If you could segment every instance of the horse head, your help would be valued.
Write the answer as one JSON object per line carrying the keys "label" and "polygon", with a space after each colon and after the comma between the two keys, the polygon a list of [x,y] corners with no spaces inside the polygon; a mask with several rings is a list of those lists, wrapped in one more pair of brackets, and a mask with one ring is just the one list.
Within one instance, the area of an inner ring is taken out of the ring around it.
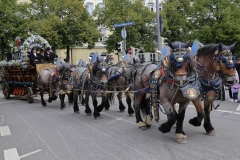
{"label": "horse head", "polygon": [[90,61],[89,70],[89,74],[90,72],[89,78],[92,78],[95,77],[93,78],[101,83],[106,83],[108,80],[108,72],[110,67],[104,58],[97,53],[95,53],[92,57]]}
{"label": "horse head", "polygon": [[69,84],[69,80],[71,76],[71,72],[73,71],[73,66],[67,63],[62,63],[64,64],[60,64],[57,68],[57,72],[59,81],[60,82],[55,84],[57,85],[56,87],[61,90],[66,90],[68,91],[72,89],[72,85]]}
{"label": "horse head", "polygon": [[224,85],[229,87],[233,85],[235,82],[235,75],[236,71],[235,69],[236,57],[232,55],[231,51],[234,47],[236,43],[232,45],[228,46],[226,46],[220,43],[221,44],[209,44],[202,47],[198,49],[197,54],[197,60],[199,64],[200,62],[200,68],[205,68],[205,71],[201,73],[204,79],[209,80],[213,80],[215,76],[215,73],[218,73],[223,81]]}
{"label": "horse head", "polygon": [[123,61],[121,62],[123,62],[124,70],[126,71],[126,75],[129,77],[132,77],[132,74],[136,68],[140,65],[141,65],[141,61],[140,60],[137,56],[128,54],[123,57]]}
{"label": "horse head", "polygon": [[168,59],[164,61],[164,65],[168,67],[166,67],[171,76],[174,77],[175,80],[178,85],[183,86],[187,83],[187,76],[192,73],[193,69],[192,64],[192,58],[190,55],[191,50],[190,49],[190,45],[191,41],[186,42],[188,43],[177,42],[171,43],[172,42],[167,43],[171,50],[169,56],[168,54]]}
{"label": "horse head", "polygon": [[229,86],[235,85],[234,84],[236,80],[235,75],[236,71],[235,67],[236,61],[236,57],[232,55],[232,53],[231,51],[234,47],[236,43],[233,44],[229,46],[222,45],[221,42],[218,47],[218,52],[216,52],[216,55],[219,62],[217,68],[219,71],[220,69],[220,75],[223,81],[224,85]]}

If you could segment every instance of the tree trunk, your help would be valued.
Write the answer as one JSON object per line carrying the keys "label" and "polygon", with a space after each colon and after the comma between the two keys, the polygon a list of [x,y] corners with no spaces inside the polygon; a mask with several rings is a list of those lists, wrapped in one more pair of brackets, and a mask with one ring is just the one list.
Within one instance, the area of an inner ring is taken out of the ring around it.
{"label": "tree trunk", "polygon": [[1,37],[1,56],[2,54],[1,59],[3,62],[5,50],[4,43],[4,39],[5,38]]}
{"label": "tree trunk", "polygon": [[70,47],[68,45],[67,48],[66,59],[65,63],[69,63],[70,57]]}

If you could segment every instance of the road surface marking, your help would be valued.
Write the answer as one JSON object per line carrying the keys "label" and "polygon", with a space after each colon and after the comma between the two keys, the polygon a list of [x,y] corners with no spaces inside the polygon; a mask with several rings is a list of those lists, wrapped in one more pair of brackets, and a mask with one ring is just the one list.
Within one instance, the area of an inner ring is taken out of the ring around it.
{"label": "road surface marking", "polygon": [[37,150],[24,155],[20,156],[20,158],[23,158],[31,155],[39,152],[43,150],[38,149],[40,150]]}
{"label": "road surface marking", "polygon": [[[235,114],[240,115],[240,112],[231,111],[224,110],[220,110],[219,109],[215,110],[215,111],[227,113]],[[194,108],[196,107],[192,105],[188,105],[188,107],[192,107]],[[238,110],[240,111],[240,109]],[[239,108],[239,107],[238,106],[238,108]]]}
{"label": "road surface marking", "polygon": [[126,117],[119,117],[121,118],[116,118],[116,119],[108,123],[109,124],[113,123],[120,120],[124,120],[122,119]]}
{"label": "road surface marking", "polygon": [[20,157],[19,156],[16,148],[14,148],[12,149],[4,150],[4,160],[20,160]]}
{"label": "road surface marking", "polygon": [[[106,113],[100,113],[111,117],[112,117],[118,120],[124,121],[128,123],[130,123],[134,125],[135,125],[137,124],[130,121],[117,117]],[[124,118],[124,117],[123,116],[123,118]],[[114,119],[114,121],[115,121],[115,120]],[[109,124],[109,123],[108,122],[108,124]]]}
{"label": "road surface marking", "polygon": [[236,110],[236,111],[240,111],[240,104],[239,104]]}
{"label": "road surface marking", "polygon": [[0,105],[3,104],[10,103],[12,102],[1,102]]}
{"label": "road surface marking", "polygon": [[6,136],[11,135],[11,134],[10,130],[8,126],[2,126],[1,128],[0,126],[0,130],[1,136]]}
{"label": "road surface marking", "polygon": [[29,153],[24,155],[20,156],[19,155],[16,148],[11,148],[13,149],[4,150],[4,160],[19,160],[26,157],[39,152],[43,150],[40,150],[40,149]]}

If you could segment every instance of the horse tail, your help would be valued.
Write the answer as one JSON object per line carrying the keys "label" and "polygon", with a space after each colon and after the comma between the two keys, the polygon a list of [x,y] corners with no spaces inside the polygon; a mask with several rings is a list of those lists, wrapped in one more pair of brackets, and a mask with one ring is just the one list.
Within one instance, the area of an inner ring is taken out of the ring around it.
{"label": "horse tail", "polygon": [[109,93],[108,100],[110,104],[113,104],[114,102],[114,98],[115,92],[111,92],[113,93]]}
{"label": "horse tail", "polygon": [[73,105],[74,98],[73,89],[71,92],[67,94],[68,96],[69,107],[71,105]]}

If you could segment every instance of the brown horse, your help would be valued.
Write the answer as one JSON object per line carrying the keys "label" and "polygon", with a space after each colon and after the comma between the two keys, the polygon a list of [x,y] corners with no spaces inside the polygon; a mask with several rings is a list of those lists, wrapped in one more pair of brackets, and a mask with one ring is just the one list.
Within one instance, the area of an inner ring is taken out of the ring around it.
{"label": "brown horse", "polygon": [[[189,49],[190,41],[186,43],[177,42],[175,43],[169,43],[170,48],[166,47],[164,48],[168,50],[169,54],[162,62],[163,63],[158,65],[149,63],[144,65],[132,65],[135,63],[130,63],[134,68],[130,73],[133,75],[134,81],[132,89],[137,92],[134,95],[134,103],[135,107],[136,121],[139,127],[144,130],[150,127],[152,123],[153,116],[152,111],[152,106],[154,111],[154,118],[157,123],[159,119],[158,106],[159,102],[163,107],[167,115],[168,121],[160,126],[159,129],[161,132],[166,133],[170,131],[172,126],[177,122],[176,133],[178,143],[186,143],[186,137],[182,127],[186,108],[190,102],[190,100],[194,101],[197,100],[200,93],[199,89],[199,85],[197,75],[193,65],[193,60]],[[146,116],[145,121],[143,121],[140,114],[140,109]],[[179,109],[177,113],[174,106],[177,102],[179,105]],[[151,94],[150,99],[146,95],[147,92]],[[136,61],[134,60],[129,60],[128,63],[129,65],[129,61]]]}
{"label": "brown horse", "polygon": [[46,91],[49,93],[49,97],[48,102],[50,103],[57,98],[57,96],[58,94],[61,102],[61,109],[64,109],[65,106],[64,101],[64,97],[63,95],[67,92],[68,92],[72,90],[72,86],[68,83],[68,78],[71,72],[72,72],[70,66],[67,64],[59,64],[56,69],[45,69],[43,70],[39,73],[37,83],[40,90],[41,100],[41,102],[43,106],[46,106],[46,102],[44,101],[43,96],[44,91]]}
{"label": "brown horse", "polygon": [[[201,84],[201,96],[204,100],[204,109],[201,107],[196,107],[197,113],[198,116],[190,120],[189,123],[195,126],[200,126],[203,118],[204,118],[204,126],[207,135],[214,135],[215,133],[214,129],[211,123],[210,117],[210,113],[213,107],[213,102],[219,95],[220,90],[222,87],[222,82],[225,86],[229,87],[233,85],[235,81],[235,68],[236,58],[232,55],[231,50],[235,47],[235,42],[232,46],[227,46],[220,44],[212,44],[206,45],[198,49],[196,53],[196,66],[199,76],[199,80]],[[194,106],[199,106],[202,100],[198,99],[197,101],[193,101]],[[197,41],[195,41],[196,46],[197,45]]]}

